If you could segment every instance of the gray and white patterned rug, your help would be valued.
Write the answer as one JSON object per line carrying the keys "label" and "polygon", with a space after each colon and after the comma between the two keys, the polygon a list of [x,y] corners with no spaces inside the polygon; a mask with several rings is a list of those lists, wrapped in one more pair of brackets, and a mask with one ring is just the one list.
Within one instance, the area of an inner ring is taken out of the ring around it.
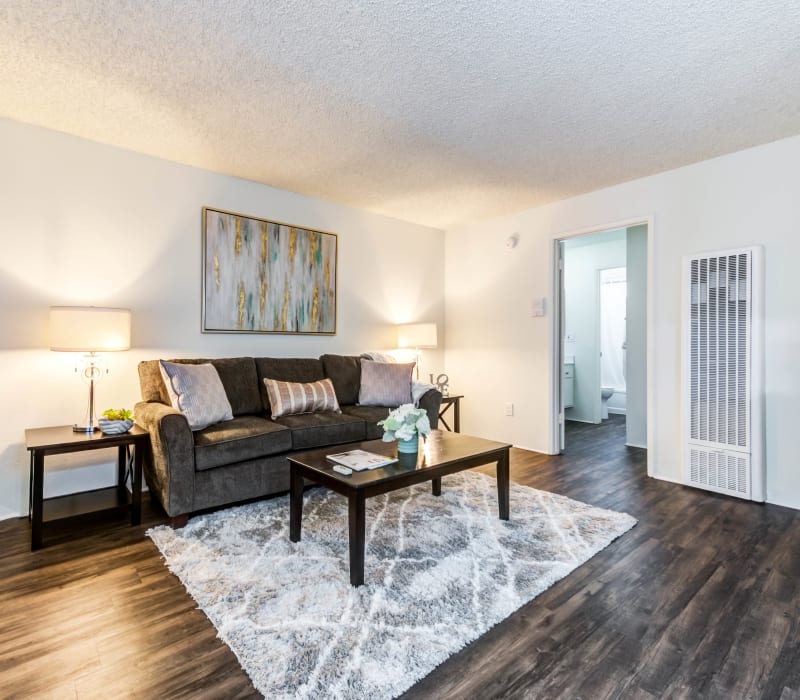
{"label": "gray and white patterned rug", "polygon": [[636,524],[633,517],[511,483],[511,521],[498,520],[495,479],[479,473],[466,472],[443,478],[441,498],[430,495],[430,483],[367,500],[367,537],[364,586],[354,588],[349,585],[347,500],[322,488],[305,493],[302,541],[293,545],[288,538],[288,496],[195,517],[180,531],[162,525],[147,531],[170,567],[218,630],[219,637],[230,647],[258,690],[268,698],[388,698],[397,696],[461,648],[565,576]]}

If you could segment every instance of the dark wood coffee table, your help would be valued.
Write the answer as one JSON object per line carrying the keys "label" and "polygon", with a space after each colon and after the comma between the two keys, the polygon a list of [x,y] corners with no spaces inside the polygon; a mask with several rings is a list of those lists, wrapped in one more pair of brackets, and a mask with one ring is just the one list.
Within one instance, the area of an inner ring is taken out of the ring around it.
{"label": "dark wood coffee table", "polygon": [[[432,481],[432,493],[438,497],[441,493],[441,480],[443,476],[486,464],[497,462],[497,487],[500,519],[509,520],[509,444],[453,433],[435,430],[415,455],[397,454],[396,443],[386,443],[379,440],[369,441],[300,452],[290,456],[290,541],[299,543],[301,536],[304,479],[319,484],[349,498],[349,512],[350,583],[354,586],[363,585],[364,579],[365,530],[365,499],[428,481]],[[332,470],[333,463],[325,456],[353,449],[360,449],[392,457],[398,457],[399,461],[381,468],[356,472],[346,477]]]}

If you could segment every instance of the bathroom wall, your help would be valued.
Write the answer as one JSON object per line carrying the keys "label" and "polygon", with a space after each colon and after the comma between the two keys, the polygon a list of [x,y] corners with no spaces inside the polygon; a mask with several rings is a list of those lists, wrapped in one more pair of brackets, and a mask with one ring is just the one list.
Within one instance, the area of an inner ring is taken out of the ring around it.
{"label": "bathroom wall", "polygon": [[565,412],[566,419],[596,423],[601,421],[600,382],[599,291],[598,281],[599,269],[626,266],[626,229],[618,229],[613,231],[598,233],[566,240],[564,245],[565,355],[573,355],[575,360],[575,385],[574,406]]}

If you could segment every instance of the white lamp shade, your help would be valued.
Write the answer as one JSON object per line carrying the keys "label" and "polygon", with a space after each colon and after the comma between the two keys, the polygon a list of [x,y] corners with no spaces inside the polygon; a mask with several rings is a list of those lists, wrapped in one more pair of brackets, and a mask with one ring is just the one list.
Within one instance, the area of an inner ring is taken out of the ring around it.
{"label": "white lamp shade", "polygon": [[94,307],[76,307],[58,306],[50,308],[50,349],[55,351],[76,352],[99,352],[128,350],[130,346],[131,313],[129,309]]}
{"label": "white lamp shade", "polygon": [[435,323],[430,322],[428,323],[406,324],[398,326],[398,348],[435,348],[437,345],[437,327]]}

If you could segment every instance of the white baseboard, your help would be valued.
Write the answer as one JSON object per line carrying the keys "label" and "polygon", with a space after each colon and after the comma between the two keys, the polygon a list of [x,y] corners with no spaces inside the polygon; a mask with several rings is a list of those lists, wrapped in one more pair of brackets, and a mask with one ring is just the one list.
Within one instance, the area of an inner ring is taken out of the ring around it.
{"label": "white baseboard", "polygon": [[680,479],[673,478],[661,476],[659,475],[649,474],[650,477],[659,480],[667,482],[673,483],[684,486],[690,486],[686,482]]}

